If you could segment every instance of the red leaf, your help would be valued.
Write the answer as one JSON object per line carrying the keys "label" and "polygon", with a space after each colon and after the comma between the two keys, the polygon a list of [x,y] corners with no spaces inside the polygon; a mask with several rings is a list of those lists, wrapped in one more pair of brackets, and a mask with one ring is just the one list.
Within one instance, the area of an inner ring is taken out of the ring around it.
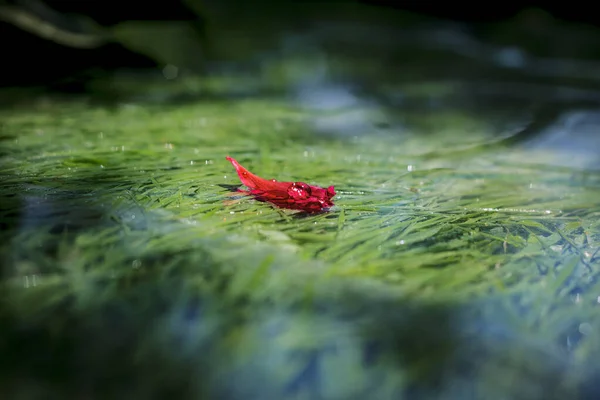
{"label": "red leaf", "polygon": [[242,183],[250,189],[249,194],[253,195],[257,200],[270,202],[278,207],[299,210],[312,213],[324,211],[333,206],[332,199],[336,193],[333,186],[330,186],[326,189],[301,182],[279,182],[273,179],[269,180],[264,179],[253,174],[242,166],[234,159],[229,156],[225,158],[232,163]]}

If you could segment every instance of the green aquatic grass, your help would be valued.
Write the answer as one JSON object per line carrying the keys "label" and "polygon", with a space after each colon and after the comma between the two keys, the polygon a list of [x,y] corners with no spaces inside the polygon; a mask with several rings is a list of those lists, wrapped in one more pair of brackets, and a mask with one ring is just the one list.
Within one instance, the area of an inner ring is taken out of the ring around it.
{"label": "green aquatic grass", "polygon": [[[465,145],[489,142],[491,134],[471,116],[428,115],[428,122],[407,133],[382,132],[347,138],[315,134],[311,123],[318,113],[292,106],[276,99],[242,99],[228,102],[195,102],[171,108],[131,101],[112,107],[67,101],[38,104],[29,109],[2,111],[1,215],[4,298],[0,316],[10,329],[2,333],[0,344],[15,343],[20,324],[42,330],[49,340],[26,335],[22,340],[45,354],[60,356],[47,349],[47,342],[78,355],[77,340],[99,341],[86,362],[91,371],[106,377],[122,350],[128,359],[115,373],[128,374],[139,395],[169,393],[170,386],[198,376],[188,395],[220,395],[232,380],[240,383],[228,393],[297,398],[354,398],[366,394],[383,399],[409,388],[423,394],[446,382],[454,382],[457,399],[473,381],[481,393],[523,394],[524,398],[544,398],[551,391],[559,397],[578,393],[599,348],[593,334],[600,326],[597,316],[599,250],[600,177],[591,172],[551,166],[552,154],[498,146],[463,155]],[[250,170],[264,177],[336,186],[335,208],[322,215],[306,216],[235,195],[229,188],[240,183],[225,155],[232,155]],[[442,369],[451,362],[464,363],[474,378],[468,385],[457,371]],[[121,330],[128,350],[114,349],[108,337]],[[40,387],[57,391],[54,378],[42,376]],[[201,307],[203,318],[185,316],[185,309]],[[97,390],[113,395],[123,388],[117,384]],[[3,348],[11,357],[19,358],[10,347]],[[3,381],[8,390],[22,390]]]}

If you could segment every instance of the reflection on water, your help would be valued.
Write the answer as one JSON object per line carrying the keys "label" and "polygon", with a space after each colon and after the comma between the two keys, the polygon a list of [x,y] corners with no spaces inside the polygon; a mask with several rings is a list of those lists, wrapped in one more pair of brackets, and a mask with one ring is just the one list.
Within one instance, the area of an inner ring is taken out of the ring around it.
{"label": "reflection on water", "polygon": [[556,165],[587,169],[598,169],[600,165],[600,137],[597,133],[600,127],[600,115],[597,110],[582,110],[578,111],[567,111],[559,116],[553,123],[542,131],[535,137],[526,143],[527,147],[535,149],[549,150],[555,152],[556,156],[552,162]]}

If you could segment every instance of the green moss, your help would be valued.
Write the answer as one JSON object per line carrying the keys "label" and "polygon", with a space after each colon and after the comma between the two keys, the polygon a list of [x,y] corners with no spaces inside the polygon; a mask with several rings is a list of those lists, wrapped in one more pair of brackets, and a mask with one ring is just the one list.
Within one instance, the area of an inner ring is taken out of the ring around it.
{"label": "green moss", "polygon": [[[18,371],[28,363],[16,353],[19,341],[46,355],[78,360],[85,341],[96,341],[83,362],[94,377],[124,373],[131,381],[102,387],[101,393],[115,395],[131,384],[139,394],[215,395],[235,379],[240,385],[230,390],[270,396],[348,398],[366,393],[380,399],[408,388],[435,388],[446,362],[465,364],[482,392],[516,393],[521,372],[531,372],[527,388],[533,399],[548,382],[557,394],[574,393],[578,372],[585,369],[599,350],[591,335],[577,333],[596,330],[600,179],[593,173],[549,166],[552,154],[485,146],[457,158],[455,150],[489,141],[491,136],[476,118],[445,113],[427,115],[426,123],[411,115],[412,132],[368,134],[350,138],[315,135],[311,123],[316,114],[268,98],[185,103],[169,108],[142,102],[123,102],[114,107],[74,101],[45,102],[2,112],[1,208],[3,273],[1,318],[8,328],[0,334],[0,345]],[[261,176],[337,187],[336,207],[325,215],[303,216],[232,194],[226,187],[240,183],[225,155],[234,156],[249,169]],[[60,394],[79,389],[71,380],[39,372],[40,386]],[[59,369],[66,376],[77,376],[77,368],[68,363]],[[111,345],[111,334],[131,347],[122,350]],[[195,382],[187,393],[175,392],[187,381]],[[572,366],[565,372],[566,351],[574,355]]]}

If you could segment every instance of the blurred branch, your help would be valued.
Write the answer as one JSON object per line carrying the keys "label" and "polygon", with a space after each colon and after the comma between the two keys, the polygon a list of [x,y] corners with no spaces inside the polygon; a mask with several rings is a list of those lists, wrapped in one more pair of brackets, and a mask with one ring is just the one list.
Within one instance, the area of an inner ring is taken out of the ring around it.
{"label": "blurred branch", "polygon": [[[107,37],[101,34],[100,30],[96,29],[98,33],[84,32],[76,32],[59,27],[54,22],[55,18],[51,17],[57,13],[39,2],[34,1],[36,8],[41,9],[47,18],[42,17],[31,11],[18,6],[7,5],[5,4],[0,5],[0,19],[19,28],[45,39],[65,46],[77,48],[87,48],[87,49],[100,47],[108,41]],[[85,21],[88,26],[91,25],[91,21]],[[84,21],[75,21],[82,24]]]}

